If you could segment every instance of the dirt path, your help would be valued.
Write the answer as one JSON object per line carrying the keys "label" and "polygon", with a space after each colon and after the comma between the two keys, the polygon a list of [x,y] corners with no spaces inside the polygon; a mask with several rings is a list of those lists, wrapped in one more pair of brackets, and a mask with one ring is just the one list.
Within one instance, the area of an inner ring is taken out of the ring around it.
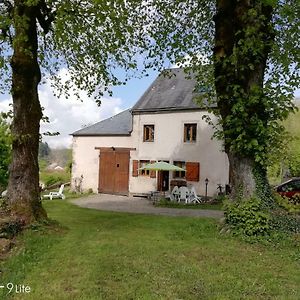
{"label": "dirt path", "polygon": [[206,217],[212,218],[219,219],[223,217],[223,212],[215,210],[195,209],[168,208],[162,207],[154,207],[151,201],[144,198],[134,197],[119,196],[115,195],[101,194],[97,194],[72,200],[72,203],[82,207],[95,209],[108,211],[123,212],[146,214],[174,216]]}

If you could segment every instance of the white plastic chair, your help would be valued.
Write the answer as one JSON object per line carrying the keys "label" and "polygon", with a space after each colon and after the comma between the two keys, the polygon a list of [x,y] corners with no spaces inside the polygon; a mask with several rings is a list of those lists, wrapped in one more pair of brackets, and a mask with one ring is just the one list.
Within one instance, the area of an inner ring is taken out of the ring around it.
{"label": "white plastic chair", "polygon": [[173,201],[178,201],[179,197],[179,190],[178,186],[174,186],[174,187],[171,193],[170,194],[170,200]]}
{"label": "white plastic chair", "polygon": [[43,198],[50,198],[50,200],[53,200],[53,198],[60,198],[64,200],[65,199],[65,195],[63,193],[64,187],[64,183],[62,186],[61,184],[59,191],[57,192],[51,192],[47,195],[44,195]]}
{"label": "white plastic chair", "polygon": [[187,203],[189,202],[189,197],[190,193],[188,188],[184,186],[183,186],[179,188],[180,196],[179,201],[184,200],[186,204]]}
{"label": "white plastic chair", "polygon": [[202,201],[201,196],[200,198],[197,194],[194,186],[192,186],[190,193],[190,202],[199,203],[203,202]]}

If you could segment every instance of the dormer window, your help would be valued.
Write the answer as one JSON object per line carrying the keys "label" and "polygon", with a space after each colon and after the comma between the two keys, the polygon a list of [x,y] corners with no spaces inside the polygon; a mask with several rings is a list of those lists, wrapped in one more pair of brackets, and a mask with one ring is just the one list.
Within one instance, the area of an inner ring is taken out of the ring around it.
{"label": "dormer window", "polygon": [[143,142],[154,142],[154,125],[144,125],[143,138]]}
{"label": "dormer window", "polygon": [[196,142],[197,130],[197,124],[195,123],[191,123],[193,124],[184,124],[184,142]]}

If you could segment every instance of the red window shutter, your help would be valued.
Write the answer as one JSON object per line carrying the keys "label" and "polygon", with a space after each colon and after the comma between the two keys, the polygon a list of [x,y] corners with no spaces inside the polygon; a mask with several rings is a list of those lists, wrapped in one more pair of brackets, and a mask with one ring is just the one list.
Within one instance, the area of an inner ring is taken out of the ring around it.
{"label": "red window shutter", "polygon": [[[150,178],[156,178],[156,171],[152,171],[154,170],[150,171]],[[155,161],[150,161],[151,164],[157,162]]]}
{"label": "red window shutter", "polygon": [[200,166],[199,162],[186,162],[186,180],[189,181],[199,181]]}
{"label": "red window shutter", "polygon": [[137,177],[138,175],[138,169],[139,161],[137,160],[133,160],[133,164],[132,175],[133,177]]}

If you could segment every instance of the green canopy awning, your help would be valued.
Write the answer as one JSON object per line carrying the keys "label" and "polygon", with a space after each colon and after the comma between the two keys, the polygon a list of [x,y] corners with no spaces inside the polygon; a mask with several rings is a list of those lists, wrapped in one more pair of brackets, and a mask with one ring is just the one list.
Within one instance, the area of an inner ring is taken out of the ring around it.
{"label": "green canopy awning", "polygon": [[161,162],[157,162],[150,164],[148,164],[143,167],[139,168],[139,170],[145,170],[162,171],[185,171],[185,169],[179,167],[172,164],[166,162],[160,161]]}

